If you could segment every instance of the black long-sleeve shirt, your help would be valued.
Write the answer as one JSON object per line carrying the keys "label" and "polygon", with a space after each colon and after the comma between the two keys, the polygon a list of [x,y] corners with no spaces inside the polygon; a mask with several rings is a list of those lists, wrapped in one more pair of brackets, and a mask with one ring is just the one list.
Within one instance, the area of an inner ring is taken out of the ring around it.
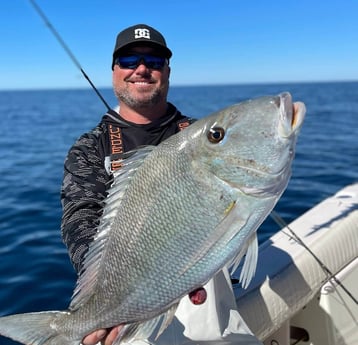
{"label": "black long-sleeve shirt", "polygon": [[109,111],[95,128],[81,136],[70,149],[65,161],[63,182],[61,192],[61,198],[63,209],[62,223],[61,227],[63,240],[68,249],[70,258],[77,272],[81,270],[84,257],[96,233],[102,211],[102,205],[111,182],[113,167],[110,163],[117,160],[121,157],[121,152],[127,152],[143,145],[157,145],[162,141],[181,130],[194,121],[193,119],[183,116],[172,104],[168,103],[168,109],[165,116],[151,123],[143,125],[134,124],[124,120],[115,111]]}

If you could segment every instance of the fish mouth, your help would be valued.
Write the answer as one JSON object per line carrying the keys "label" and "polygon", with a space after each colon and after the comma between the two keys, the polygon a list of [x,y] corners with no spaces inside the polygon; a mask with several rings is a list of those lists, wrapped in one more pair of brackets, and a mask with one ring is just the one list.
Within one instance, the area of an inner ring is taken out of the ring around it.
{"label": "fish mouth", "polygon": [[280,136],[284,137],[288,137],[293,134],[298,132],[302,125],[305,116],[306,110],[305,104],[302,102],[292,102],[292,95],[288,92],[283,92],[278,95],[275,99],[275,103],[278,105],[279,109],[280,122],[279,127],[279,132]]}

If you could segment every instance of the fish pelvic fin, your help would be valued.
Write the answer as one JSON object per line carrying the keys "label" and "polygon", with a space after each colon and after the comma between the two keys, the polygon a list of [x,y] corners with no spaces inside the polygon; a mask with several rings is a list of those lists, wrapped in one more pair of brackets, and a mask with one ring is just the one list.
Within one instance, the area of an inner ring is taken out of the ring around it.
{"label": "fish pelvic fin", "polygon": [[173,319],[177,308],[179,304],[175,304],[168,310],[164,313],[152,319],[142,322],[134,323],[125,325],[121,330],[118,335],[113,344],[116,345],[128,345],[140,340],[146,343],[150,344],[149,340],[155,331],[156,333],[154,340],[157,340],[169,325]]}
{"label": "fish pelvic fin", "polygon": [[128,345],[140,340],[145,341],[149,338],[156,328],[160,320],[161,316],[146,321],[138,323],[133,323],[125,325],[120,331],[118,335],[113,343],[115,345]]}
{"label": "fish pelvic fin", "polygon": [[1,335],[27,345],[80,345],[80,340],[70,340],[64,335],[59,334],[53,324],[54,319],[58,317],[62,314],[67,314],[66,312],[54,311],[47,312],[29,313],[6,316],[0,318],[0,333]]}
{"label": "fish pelvic fin", "polygon": [[246,289],[254,276],[256,269],[258,258],[258,242],[256,232],[251,235],[251,236],[249,240],[248,246],[245,258],[244,263],[240,276],[240,281],[242,285],[243,288]]}
{"label": "fish pelvic fin", "polygon": [[172,321],[175,315],[178,305],[178,303],[174,305],[163,315],[163,319],[159,330],[156,336],[155,340],[157,340],[161,334],[162,334]]}

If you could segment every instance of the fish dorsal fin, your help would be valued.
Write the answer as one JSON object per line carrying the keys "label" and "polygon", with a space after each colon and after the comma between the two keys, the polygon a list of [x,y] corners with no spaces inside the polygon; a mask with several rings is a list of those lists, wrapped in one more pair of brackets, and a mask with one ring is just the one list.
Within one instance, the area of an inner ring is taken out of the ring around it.
{"label": "fish dorsal fin", "polygon": [[70,309],[73,310],[78,308],[86,302],[93,294],[97,285],[99,273],[103,264],[102,259],[107,246],[107,242],[112,229],[111,225],[120,207],[125,192],[132,178],[147,156],[153,150],[155,146],[146,146],[134,151],[128,152],[125,157],[121,162],[121,168],[113,173],[113,181],[111,186],[108,191],[108,195],[104,202],[103,211],[97,231],[93,241],[90,245],[88,251],[85,256],[83,266],[78,278],[76,287],[73,294]]}

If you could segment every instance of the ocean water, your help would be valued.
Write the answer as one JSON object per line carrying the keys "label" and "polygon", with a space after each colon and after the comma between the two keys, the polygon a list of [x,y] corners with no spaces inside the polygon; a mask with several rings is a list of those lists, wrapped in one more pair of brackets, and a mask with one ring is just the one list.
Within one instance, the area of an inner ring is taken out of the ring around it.
{"label": "ocean water", "polygon": [[[69,305],[76,278],[60,236],[61,207],[59,198],[64,159],[68,150],[78,136],[95,126],[105,111],[105,107],[91,89],[80,90],[0,91],[0,155],[0,315],[43,310],[64,309]],[[316,204],[345,186],[358,181],[358,82],[341,83],[278,84],[266,85],[239,85],[191,87],[172,87],[168,99],[187,115],[199,118],[228,105],[250,98],[287,91],[291,92],[294,99],[305,102],[307,109],[306,119],[298,141],[292,177],[288,187],[276,207],[276,211],[289,223]],[[261,243],[280,229],[269,217],[259,229],[259,239]],[[116,102],[111,89],[103,89],[102,93],[109,104],[115,106]],[[0,336],[0,344],[9,345],[15,343]]]}

